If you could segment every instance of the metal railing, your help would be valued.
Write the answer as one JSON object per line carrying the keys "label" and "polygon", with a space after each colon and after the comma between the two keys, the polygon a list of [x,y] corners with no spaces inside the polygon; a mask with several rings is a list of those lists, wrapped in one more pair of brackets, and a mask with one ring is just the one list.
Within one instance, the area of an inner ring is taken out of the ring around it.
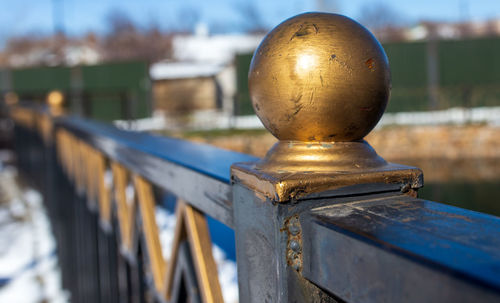
{"label": "metal railing", "polygon": [[[386,162],[362,139],[379,120],[387,101],[389,83],[387,59],[375,39],[357,23],[337,14],[303,14],[285,21],[267,36],[257,51],[252,63],[249,79],[255,110],[265,125],[280,140],[263,159],[182,140],[120,130],[111,126],[64,115],[59,111],[19,105],[10,108],[15,125],[15,146],[20,172],[43,191],[55,234],[64,285],[71,293],[71,300],[77,302],[223,302],[223,297],[211,246],[211,236],[205,217],[211,217],[234,230],[240,302],[498,302],[500,298],[500,218],[417,198],[417,190],[423,185],[422,172],[418,169]],[[163,205],[165,193],[176,198],[176,225],[168,254],[161,242],[154,209]],[[284,63],[297,62],[292,70]]]}

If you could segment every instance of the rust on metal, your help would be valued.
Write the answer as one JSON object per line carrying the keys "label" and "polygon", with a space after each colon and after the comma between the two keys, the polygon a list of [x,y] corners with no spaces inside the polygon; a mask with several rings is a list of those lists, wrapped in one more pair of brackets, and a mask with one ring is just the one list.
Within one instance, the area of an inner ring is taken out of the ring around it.
{"label": "rust on metal", "polygon": [[[400,187],[400,184],[411,184],[413,190],[417,190],[423,186],[423,174],[421,169],[390,163],[382,169],[360,170],[350,172],[348,171],[333,171],[327,172],[323,171],[303,172],[280,172],[259,170],[255,168],[255,163],[240,163],[232,166],[233,178],[238,182],[259,193],[271,200],[279,203],[300,200],[319,193],[323,193],[331,191],[331,196],[335,195],[335,190],[347,189],[351,186],[360,185],[378,184],[381,190],[384,190],[384,185],[395,185],[395,188]],[[414,191],[409,191],[410,195]],[[328,193],[323,196],[328,197]]]}
{"label": "rust on metal", "polygon": [[299,221],[298,215],[294,215],[286,220],[285,221],[285,227],[280,230],[287,232],[287,245],[286,256],[287,264],[296,270],[300,272],[302,268],[302,232]]}

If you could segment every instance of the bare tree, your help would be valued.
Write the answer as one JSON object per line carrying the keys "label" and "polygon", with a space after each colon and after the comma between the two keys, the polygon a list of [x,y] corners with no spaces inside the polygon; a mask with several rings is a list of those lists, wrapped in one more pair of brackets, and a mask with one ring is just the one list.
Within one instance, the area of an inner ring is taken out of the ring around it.
{"label": "bare tree", "polygon": [[167,58],[171,55],[172,44],[172,39],[171,35],[162,33],[158,25],[154,22],[145,30],[140,30],[129,16],[125,12],[118,10],[114,10],[109,13],[107,18],[108,26],[108,33],[105,37],[103,43],[104,55],[106,60],[116,60],[143,59],[151,61],[155,61]]}
{"label": "bare tree", "polygon": [[236,11],[240,15],[242,19],[243,27],[247,32],[254,33],[266,33],[269,29],[268,25],[264,21],[258,7],[256,6],[255,2],[247,1],[237,2],[235,6]]}
{"label": "bare tree", "polygon": [[196,25],[200,20],[200,14],[199,10],[191,6],[183,6],[180,10],[178,14],[178,17],[177,24],[174,28],[181,32],[193,32]]}
{"label": "bare tree", "polygon": [[404,40],[404,32],[403,27],[407,21],[405,19],[402,14],[396,11],[391,7],[383,3],[379,2],[375,4],[371,3],[362,7],[359,19],[360,23],[372,30],[377,37],[378,38],[383,41],[387,41]]}
{"label": "bare tree", "polygon": [[457,24],[456,27],[460,38],[467,38],[475,36],[477,34],[475,34],[473,26],[471,22],[464,22]]}
{"label": "bare tree", "polygon": [[319,11],[324,12],[334,13],[339,11],[339,8],[338,1],[334,0],[316,0],[316,6]]}
{"label": "bare tree", "polygon": [[492,19],[490,20],[488,20],[486,26],[485,35],[491,37],[500,36],[500,20]]}
{"label": "bare tree", "polygon": [[118,35],[123,34],[132,33],[136,32],[136,28],[133,21],[125,11],[118,9],[113,9],[107,14],[107,18],[108,28],[109,35]]}
{"label": "bare tree", "polygon": [[3,53],[3,64],[9,66],[14,66],[18,67],[36,65],[55,65],[63,63],[62,48],[67,41],[65,37],[61,35],[58,35],[53,37],[40,35],[41,34],[27,34],[27,35],[9,38]]}

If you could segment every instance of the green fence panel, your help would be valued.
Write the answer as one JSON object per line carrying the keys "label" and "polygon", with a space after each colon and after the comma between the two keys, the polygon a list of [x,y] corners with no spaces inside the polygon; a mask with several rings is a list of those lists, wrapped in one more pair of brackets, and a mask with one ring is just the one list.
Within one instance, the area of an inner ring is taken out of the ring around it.
{"label": "green fence panel", "polygon": [[439,98],[439,108],[445,108],[460,106],[465,107],[494,106],[500,106],[500,60],[497,55],[500,54],[500,39],[496,38],[483,38],[479,39],[459,40],[439,41],[439,77],[440,81]]}
{"label": "green fence panel", "polygon": [[[92,108],[98,107],[104,112],[111,113],[111,110],[106,108],[108,105],[114,108],[118,106],[111,100],[124,100],[118,96],[125,95],[128,100],[132,103],[129,107],[131,116],[135,118],[148,117],[151,113],[150,87],[149,72],[149,65],[145,62],[137,61],[135,62],[116,62],[91,66],[85,66],[81,67],[83,90],[89,95],[92,100]],[[121,110],[122,118],[128,118],[122,114],[127,111]],[[116,116],[110,114],[107,119],[102,120],[110,120],[112,116]],[[97,106],[96,102],[105,102]],[[121,103],[120,107],[126,106]]]}
{"label": "green fence panel", "polygon": [[484,39],[456,40],[442,41],[439,42],[439,67],[440,85],[444,87],[449,86],[464,85],[468,86],[477,85],[483,85],[500,84],[500,61],[499,57],[500,51],[500,38],[486,38]]}
{"label": "green fence panel", "polygon": [[[437,92],[436,109],[444,109],[455,107],[500,106],[500,47],[500,38],[481,38],[481,39],[456,40],[437,41]],[[414,111],[423,111],[431,109],[431,105],[428,84],[428,42],[407,42],[387,43],[383,45],[388,57],[391,69],[392,83],[391,97],[387,108],[387,112]],[[251,54],[237,55],[236,61],[238,93],[236,99],[237,114],[253,114],[247,83]]]}
{"label": "green fence panel", "polygon": [[426,85],[427,81],[427,71],[426,64],[427,60],[426,51],[426,43],[422,42],[415,42],[411,43],[390,43],[382,45],[388,57],[391,70],[392,83],[393,87],[402,88],[416,88]]}
{"label": "green fence panel", "polygon": [[20,95],[26,94],[37,95],[44,95],[48,92],[55,89],[67,92],[70,90],[70,68],[66,67],[38,67],[34,68],[31,68],[12,70],[11,75],[11,84],[14,91]]}
{"label": "green fence panel", "polygon": [[387,112],[414,111],[426,110],[428,106],[427,73],[427,45],[423,42],[414,42],[412,43],[389,43],[383,45],[389,60],[391,69],[392,85],[391,97],[387,107]]}
{"label": "green fence panel", "polygon": [[398,112],[419,111],[423,111],[428,110],[429,104],[428,91],[426,87],[421,86],[413,88],[409,87],[393,87],[391,91],[391,96],[388,103],[386,111],[389,112]]}
{"label": "green fence panel", "polygon": [[147,82],[149,78],[148,71],[148,63],[138,61],[136,62],[117,62],[86,66],[81,66],[82,72],[83,88],[88,91],[111,90],[117,91],[127,89],[132,89],[139,90],[144,88],[144,82]]}
{"label": "green fence panel", "polygon": [[240,54],[236,56],[236,68],[237,80],[236,78],[237,86],[237,91],[235,109],[235,114],[240,115],[249,115],[254,114],[254,112],[249,94],[248,83],[248,74],[251,61],[252,57],[252,54]]}
{"label": "green fence panel", "polygon": [[149,66],[146,62],[138,61],[122,62],[108,63],[89,66],[63,67],[41,67],[11,70],[10,75],[10,87],[22,98],[42,102],[49,91],[57,89],[63,91],[68,97],[70,103],[76,101],[75,94],[83,94],[81,98],[83,102],[84,113],[91,118],[106,121],[110,121],[118,119],[139,118],[150,116],[151,112],[151,83],[149,77]]}
{"label": "green fence panel", "polygon": [[93,97],[90,101],[89,110],[90,111],[89,115],[94,119],[102,121],[109,121],[123,119],[126,114],[124,113],[125,109],[125,105],[118,95],[113,96],[97,96]]}

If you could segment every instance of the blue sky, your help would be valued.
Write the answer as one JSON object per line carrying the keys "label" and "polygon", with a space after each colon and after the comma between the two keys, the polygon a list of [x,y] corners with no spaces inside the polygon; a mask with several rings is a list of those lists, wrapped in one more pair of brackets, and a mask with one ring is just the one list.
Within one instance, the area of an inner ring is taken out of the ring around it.
{"label": "blue sky", "polygon": [[[112,9],[119,9],[126,13],[136,22],[145,26],[154,20],[158,24],[165,29],[182,22],[182,12],[187,7],[198,12],[199,18],[207,23],[224,31],[232,32],[241,30],[241,17],[237,12],[244,0],[132,0],[0,0],[0,45],[9,37],[29,33],[50,33],[53,29],[53,1],[62,3],[63,21],[66,32],[70,34],[82,34],[90,30],[102,33],[106,27],[106,17]],[[360,12],[363,7],[383,3],[393,8],[404,19],[411,23],[422,19],[455,21],[464,15],[475,20],[487,19],[495,17],[500,19],[500,0],[370,0],[335,0],[335,4],[339,12],[356,19],[360,16]],[[254,0],[256,9],[262,16],[263,21],[270,27],[291,16],[301,12],[317,10],[317,0]],[[332,0],[323,0],[327,3]]]}

